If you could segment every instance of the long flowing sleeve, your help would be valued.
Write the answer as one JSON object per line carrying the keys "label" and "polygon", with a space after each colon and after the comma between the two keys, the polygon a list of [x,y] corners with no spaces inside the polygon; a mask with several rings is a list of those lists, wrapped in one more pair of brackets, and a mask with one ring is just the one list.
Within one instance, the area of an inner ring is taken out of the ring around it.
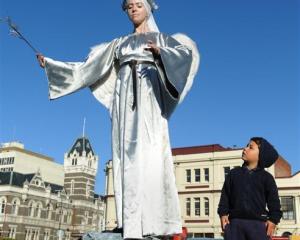
{"label": "long flowing sleeve", "polygon": [[[87,58],[85,62],[66,62],[56,61],[50,58],[45,58],[45,70],[47,75],[49,87],[49,99],[55,99],[67,95],[86,87],[90,87],[96,97],[105,107],[109,108],[113,97],[115,80],[116,76],[112,74],[114,66],[114,57],[115,49],[118,43],[118,38],[109,43],[103,43],[93,48]],[[105,82],[109,80],[109,82]]]}
{"label": "long flowing sleeve", "polygon": [[164,107],[164,114],[168,119],[178,104],[183,101],[184,98],[191,87],[195,76],[198,70],[199,62],[199,53],[195,43],[190,39],[186,36],[182,34],[177,34],[172,37],[167,37],[165,46],[160,47],[160,60],[161,64],[157,66],[159,73],[160,78],[163,85],[163,89],[165,98],[163,109]]}

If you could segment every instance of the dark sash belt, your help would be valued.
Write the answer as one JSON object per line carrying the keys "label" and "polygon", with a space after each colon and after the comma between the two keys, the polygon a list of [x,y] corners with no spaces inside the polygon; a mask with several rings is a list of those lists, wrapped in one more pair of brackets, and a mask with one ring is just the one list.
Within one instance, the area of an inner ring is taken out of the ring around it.
{"label": "dark sash belt", "polygon": [[124,66],[125,65],[129,65],[131,68],[132,73],[133,89],[133,98],[134,96],[132,107],[132,111],[134,111],[137,107],[137,65],[142,64],[149,64],[155,66],[155,62],[143,60],[132,60],[125,62],[120,65],[120,67]]}

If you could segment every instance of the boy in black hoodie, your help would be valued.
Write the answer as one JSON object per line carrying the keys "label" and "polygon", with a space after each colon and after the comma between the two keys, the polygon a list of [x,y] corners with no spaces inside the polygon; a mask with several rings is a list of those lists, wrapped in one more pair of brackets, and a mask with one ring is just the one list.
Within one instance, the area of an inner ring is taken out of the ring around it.
{"label": "boy in black hoodie", "polygon": [[230,171],[225,180],[222,191],[218,209],[218,213],[221,219],[221,225],[224,232],[224,238],[227,240],[268,240],[273,234],[276,226],[279,222],[282,215],[277,187],[273,176],[263,169],[270,167],[278,159],[279,155],[272,145],[268,141],[263,138],[257,137],[253,137],[243,151],[242,157],[244,164],[240,167],[235,168]]}

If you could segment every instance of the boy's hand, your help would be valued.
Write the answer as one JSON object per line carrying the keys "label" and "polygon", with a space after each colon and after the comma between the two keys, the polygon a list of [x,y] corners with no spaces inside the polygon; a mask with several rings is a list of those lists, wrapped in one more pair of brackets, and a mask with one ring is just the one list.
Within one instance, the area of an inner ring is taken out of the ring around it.
{"label": "boy's hand", "polygon": [[266,224],[267,231],[267,235],[270,237],[272,237],[274,233],[276,225],[272,222],[268,220],[265,224]]}
{"label": "boy's hand", "polygon": [[221,219],[221,225],[223,232],[225,230],[225,226],[230,223],[228,216],[229,215],[224,215],[226,216],[222,216]]}

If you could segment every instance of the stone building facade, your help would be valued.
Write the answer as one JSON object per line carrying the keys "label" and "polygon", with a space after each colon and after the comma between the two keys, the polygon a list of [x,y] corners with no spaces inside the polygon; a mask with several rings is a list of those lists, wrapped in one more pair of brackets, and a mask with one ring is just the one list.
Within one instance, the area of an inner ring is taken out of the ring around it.
{"label": "stone building facade", "polygon": [[1,237],[8,237],[19,240],[48,240],[77,238],[87,231],[102,231],[104,226],[103,222],[104,208],[104,204],[103,197],[94,193],[95,179],[98,167],[98,157],[94,152],[88,139],[84,137],[77,139],[68,153],[65,154],[64,161],[64,165],[58,164],[52,159],[46,156],[26,150],[22,144],[18,143],[11,143],[3,144],[0,150],[0,231]]}

